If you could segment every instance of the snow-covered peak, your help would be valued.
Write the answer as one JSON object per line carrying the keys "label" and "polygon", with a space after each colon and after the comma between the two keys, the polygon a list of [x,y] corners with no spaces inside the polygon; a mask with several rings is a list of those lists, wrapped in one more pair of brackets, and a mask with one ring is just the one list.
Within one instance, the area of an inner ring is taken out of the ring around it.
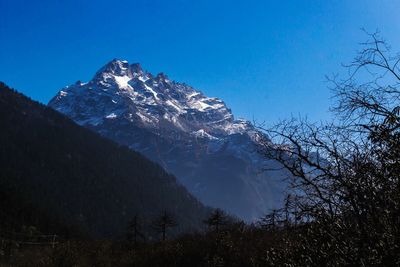
{"label": "snow-covered peak", "polygon": [[[271,199],[279,199],[270,195],[280,192],[268,176],[260,175],[260,171],[264,166],[265,159],[257,153],[258,133],[248,120],[235,119],[231,111],[221,99],[206,96],[200,91],[188,85],[174,81],[162,73],[154,75],[145,70],[138,64],[133,64],[120,60],[112,60],[99,70],[91,80],[86,83],[78,82],[64,88],[49,102],[49,106],[65,114],[76,122],[93,130],[104,136],[144,154],[177,176],[181,183],[208,205],[224,208],[248,219],[254,219],[271,208]],[[278,169],[279,166],[272,164],[270,169]]]}
{"label": "snow-covered peak", "polygon": [[218,138],[233,134],[244,134],[252,127],[249,122],[241,120],[234,120],[234,116],[221,99],[207,97],[201,92],[187,85],[170,80],[166,74],[160,73],[155,76],[143,69],[139,63],[130,64],[126,61],[114,59],[97,71],[93,79],[87,83],[77,83],[62,89],[48,104],[52,107],[66,114],[82,125],[97,125],[112,119],[120,119],[137,124],[143,127],[173,131],[182,131],[196,137]]}

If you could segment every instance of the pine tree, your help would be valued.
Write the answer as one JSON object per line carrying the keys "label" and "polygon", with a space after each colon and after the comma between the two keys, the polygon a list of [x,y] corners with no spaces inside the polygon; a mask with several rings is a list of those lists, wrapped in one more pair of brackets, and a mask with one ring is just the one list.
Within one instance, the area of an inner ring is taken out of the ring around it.
{"label": "pine tree", "polygon": [[217,232],[219,232],[221,226],[226,225],[228,222],[228,217],[224,211],[220,209],[215,209],[211,214],[204,222],[205,223],[211,228],[215,228],[213,229]]}
{"label": "pine tree", "polygon": [[165,241],[166,239],[166,234],[168,229],[171,228],[175,227],[178,225],[174,216],[166,211],[162,211],[164,212],[155,220],[154,219],[153,225],[152,223],[153,228],[157,233],[162,234],[162,241]]}

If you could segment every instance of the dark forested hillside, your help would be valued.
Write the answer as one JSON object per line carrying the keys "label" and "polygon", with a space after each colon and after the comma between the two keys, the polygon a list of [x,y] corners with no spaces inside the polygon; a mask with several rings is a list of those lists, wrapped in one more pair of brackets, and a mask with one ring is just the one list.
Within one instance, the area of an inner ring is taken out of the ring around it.
{"label": "dark forested hillside", "polygon": [[58,232],[62,234],[85,232],[92,236],[101,237],[114,237],[124,233],[129,221],[135,216],[146,222],[150,221],[164,211],[174,214],[179,225],[174,228],[176,232],[188,231],[199,227],[209,210],[187,192],[185,188],[178,184],[174,177],[165,172],[161,167],[129,149],[99,136],[93,132],[79,126],[66,117],[47,107],[31,100],[0,83],[0,183],[1,227],[17,231],[24,225],[33,225],[43,232]]}

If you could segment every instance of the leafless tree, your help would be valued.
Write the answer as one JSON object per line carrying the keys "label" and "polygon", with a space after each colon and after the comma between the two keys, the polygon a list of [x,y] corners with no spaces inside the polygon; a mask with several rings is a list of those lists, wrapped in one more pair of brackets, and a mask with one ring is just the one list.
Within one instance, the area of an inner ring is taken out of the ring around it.
{"label": "leafless tree", "polygon": [[360,265],[390,263],[399,252],[400,236],[400,130],[400,94],[399,85],[400,81],[399,56],[390,52],[390,48],[378,33],[368,34],[369,40],[361,44],[362,48],[352,63],[344,66],[349,71],[346,79],[339,79],[338,75],[330,79],[336,103],[332,110],[336,117],[332,123],[311,123],[305,119],[293,119],[282,121],[270,128],[264,129],[268,136],[261,134],[258,138],[261,145],[260,152],[269,158],[277,160],[288,173],[289,189],[287,204],[281,211],[292,224],[307,225],[316,230],[311,234],[321,234],[330,242],[327,246],[336,245],[335,255],[345,261]]}

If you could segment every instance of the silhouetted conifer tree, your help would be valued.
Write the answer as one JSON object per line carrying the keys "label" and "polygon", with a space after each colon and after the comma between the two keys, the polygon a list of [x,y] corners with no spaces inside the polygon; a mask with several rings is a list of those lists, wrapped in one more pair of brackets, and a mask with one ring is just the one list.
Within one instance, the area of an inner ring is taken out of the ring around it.
{"label": "silhouetted conifer tree", "polygon": [[141,238],[139,239],[145,240],[145,237],[141,230],[141,226],[140,219],[138,215],[135,215],[131,221],[129,222],[128,229],[128,235],[127,237],[129,242],[134,243],[132,244],[136,247],[138,243],[138,239]]}
{"label": "silhouetted conifer tree", "polygon": [[155,220],[153,222],[152,226],[154,230],[158,233],[162,235],[162,240],[165,241],[166,239],[166,234],[168,229],[174,227],[175,227],[178,225],[174,216],[166,211],[162,211],[164,212]]}
{"label": "silhouetted conifer tree", "polygon": [[220,228],[228,223],[228,217],[224,211],[220,209],[215,209],[211,214],[204,222],[205,223],[211,228],[212,228],[217,232],[219,232]]}

